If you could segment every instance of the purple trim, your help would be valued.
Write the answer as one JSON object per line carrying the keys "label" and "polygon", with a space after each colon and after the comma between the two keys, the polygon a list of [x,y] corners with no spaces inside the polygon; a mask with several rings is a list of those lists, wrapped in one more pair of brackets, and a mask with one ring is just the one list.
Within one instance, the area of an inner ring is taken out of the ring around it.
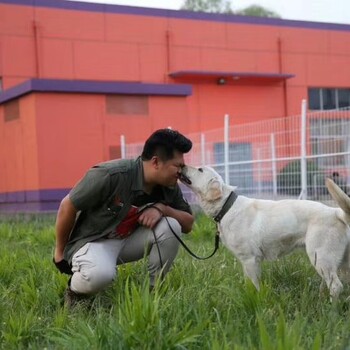
{"label": "purple trim", "polygon": [[291,74],[269,73],[244,72],[223,72],[215,71],[217,72],[205,71],[177,71],[169,74],[172,78],[183,77],[193,76],[200,77],[238,77],[243,78],[247,77],[252,78],[277,79],[288,79],[293,77],[296,75]]}
{"label": "purple trim", "polygon": [[0,3],[8,4],[13,5],[17,5],[30,6],[34,6],[34,4],[35,0],[4,0],[0,0]]}
{"label": "purple trim", "polygon": [[1,198],[0,202],[25,202],[25,193],[23,192],[11,192],[7,194],[6,200],[3,200],[3,198]]}
{"label": "purple trim", "polygon": [[29,202],[31,203],[25,202],[27,203],[0,203],[0,214],[9,213],[7,214],[20,213],[28,213],[49,212],[53,212],[57,211],[59,206],[59,202],[43,202],[45,203],[37,202]]}
{"label": "purple trim", "polygon": [[0,193],[0,213],[11,213],[32,212],[53,211],[57,211],[57,210],[62,199],[69,193],[70,189],[53,189],[51,190],[21,191],[16,192]]}
{"label": "purple trim", "polygon": [[[61,200],[69,193],[70,189],[54,189],[50,190],[24,191],[0,193],[0,214],[7,213],[26,213],[49,212],[57,211]],[[184,196],[190,204],[195,203],[196,199],[194,193],[182,184],[180,184]]]}
{"label": "purple trim", "polygon": [[142,95],[178,96],[188,96],[192,94],[192,89],[191,85],[185,84],[168,84],[142,83],[103,81],[64,80],[46,79],[31,79],[11,88],[3,91],[0,95],[0,104],[29,93],[34,92],[57,92],[80,93],[107,94],[119,94]]}
{"label": "purple trim", "polygon": [[14,5],[33,6],[72,10],[111,13],[127,14],[136,15],[162,17],[195,20],[201,20],[222,22],[231,23],[239,23],[255,25],[264,25],[288,27],[293,27],[326,30],[350,31],[350,25],[345,24],[328,23],[301,21],[262,17],[257,17],[222,14],[214,14],[210,13],[174,10],[158,9],[128,6],[79,2],[56,0],[0,0],[0,3]]}
{"label": "purple trim", "polygon": [[0,205],[5,204],[17,203],[48,202],[59,202],[69,193],[69,189],[54,189],[50,190],[40,190],[24,191],[8,192],[0,193]]}
{"label": "purple trim", "polygon": [[11,88],[4,90],[0,93],[0,104],[4,102],[8,101],[17,97],[23,95],[27,93],[31,90],[31,80],[28,80],[24,82]]}
{"label": "purple trim", "polygon": [[54,0],[31,0],[35,2],[35,6],[39,7],[58,8],[60,9],[75,10],[89,11],[96,12],[104,12],[105,10],[105,6],[106,5],[97,3],[79,2],[70,1]]}

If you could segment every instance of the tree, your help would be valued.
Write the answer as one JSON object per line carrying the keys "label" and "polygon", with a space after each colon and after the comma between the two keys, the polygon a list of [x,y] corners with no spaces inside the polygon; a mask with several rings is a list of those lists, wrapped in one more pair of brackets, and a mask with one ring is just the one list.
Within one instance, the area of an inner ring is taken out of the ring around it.
{"label": "tree", "polygon": [[281,18],[278,14],[261,6],[257,5],[252,5],[244,9],[234,12],[231,7],[230,0],[185,0],[184,4],[182,5],[181,10],[201,11],[203,12],[220,13],[235,14],[240,15],[262,17],[270,17]]}
{"label": "tree", "polygon": [[240,15],[251,16],[260,17],[279,18],[281,17],[276,13],[261,6],[257,5],[252,5],[244,9],[236,11],[235,14]]}
{"label": "tree", "polygon": [[231,8],[230,3],[228,0],[185,0],[184,4],[182,5],[181,10],[201,11],[205,12],[218,13],[230,13],[232,14],[233,12]]}

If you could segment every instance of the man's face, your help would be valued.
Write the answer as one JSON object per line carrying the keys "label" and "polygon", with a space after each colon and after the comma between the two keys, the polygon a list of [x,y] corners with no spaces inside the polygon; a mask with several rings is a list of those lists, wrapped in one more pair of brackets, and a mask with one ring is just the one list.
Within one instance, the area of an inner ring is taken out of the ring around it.
{"label": "man's face", "polygon": [[172,159],[165,161],[163,161],[158,158],[157,179],[158,184],[169,187],[175,186],[179,178],[179,174],[184,166],[184,158],[182,153],[175,151]]}

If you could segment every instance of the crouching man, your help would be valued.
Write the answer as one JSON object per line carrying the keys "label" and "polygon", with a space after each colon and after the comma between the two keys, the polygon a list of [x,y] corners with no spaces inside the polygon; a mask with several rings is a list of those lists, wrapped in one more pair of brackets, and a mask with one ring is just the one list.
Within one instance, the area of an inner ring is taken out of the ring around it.
{"label": "crouching man", "polygon": [[62,201],[58,210],[56,222],[56,243],[53,262],[60,271],[71,275],[65,294],[65,302],[68,307],[75,305],[77,301],[105,289],[116,277],[117,265],[142,259],[146,254],[148,258],[148,267],[151,289],[158,277],[162,277],[169,271],[178,251],[179,243],[171,230],[180,235],[191,231],[194,220],[190,207],[184,199],[178,184],[178,179],[184,165],[184,154],[191,150],[192,142],[180,133],[170,129],[161,129],[156,131],[146,140],[141,157],[133,160],[113,160],[99,164],[91,168]]}

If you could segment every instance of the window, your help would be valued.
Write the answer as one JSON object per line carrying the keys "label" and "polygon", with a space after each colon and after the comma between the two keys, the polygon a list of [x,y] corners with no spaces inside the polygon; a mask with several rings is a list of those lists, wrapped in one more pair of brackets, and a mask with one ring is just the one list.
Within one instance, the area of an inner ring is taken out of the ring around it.
{"label": "window", "polygon": [[337,109],[346,107],[350,107],[350,89],[344,88],[339,89],[333,88],[309,88],[308,92],[309,106],[309,110],[324,110]]}
{"label": "window", "polygon": [[106,110],[107,114],[133,115],[148,115],[149,109],[148,100],[148,96],[124,95],[106,95]]}
{"label": "window", "polygon": [[335,89],[322,89],[322,109],[325,110],[335,109],[337,108],[336,103]]}
{"label": "window", "polygon": [[[236,186],[245,193],[251,191],[253,184],[253,172],[252,163],[249,162],[252,160],[252,144],[243,142],[241,143],[229,143],[229,162],[243,162],[240,164],[230,165],[229,170],[229,178],[230,184]],[[224,143],[220,142],[214,144],[214,160],[217,165],[216,169],[221,176],[224,177],[225,168],[223,164],[225,163],[224,154]]]}
{"label": "window", "polygon": [[20,100],[16,99],[5,103],[4,106],[4,118],[5,122],[7,122],[13,120],[19,119],[20,116],[19,101]]}
{"label": "window", "polygon": [[350,89],[338,89],[338,100],[339,108],[346,107],[350,106]]}
{"label": "window", "polygon": [[309,103],[309,109],[312,110],[320,110],[321,108],[321,89],[309,89],[308,95]]}

